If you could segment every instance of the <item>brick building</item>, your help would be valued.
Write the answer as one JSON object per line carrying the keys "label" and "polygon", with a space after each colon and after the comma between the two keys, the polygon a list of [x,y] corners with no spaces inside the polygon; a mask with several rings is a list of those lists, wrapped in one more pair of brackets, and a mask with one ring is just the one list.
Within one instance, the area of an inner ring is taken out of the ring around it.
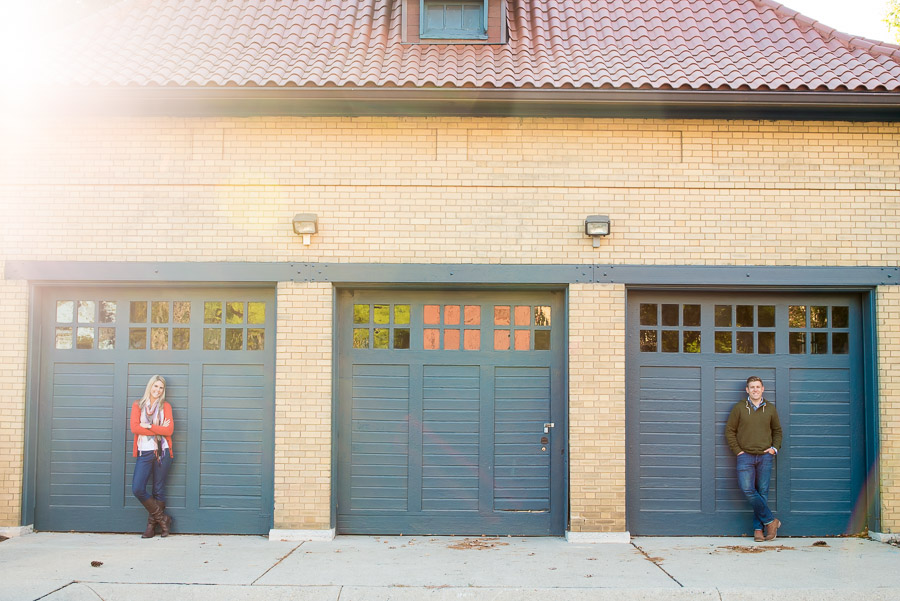
{"label": "brick building", "polygon": [[126,411],[153,373],[165,375],[177,422],[169,507],[181,532],[267,533],[277,537],[327,538],[336,533],[566,535],[575,540],[623,540],[631,534],[739,534],[751,527],[721,429],[749,374],[761,375],[784,421],[786,440],[774,477],[772,499],[787,536],[900,531],[900,247],[900,48],[844,35],[767,0],[675,0],[660,2],[362,0],[356,3],[126,0],[72,27],[55,43],[43,80],[56,103],[22,118],[22,135],[3,147],[3,232],[0,250],[0,533],[42,530],[137,531],[142,508],[130,495],[131,456]]}

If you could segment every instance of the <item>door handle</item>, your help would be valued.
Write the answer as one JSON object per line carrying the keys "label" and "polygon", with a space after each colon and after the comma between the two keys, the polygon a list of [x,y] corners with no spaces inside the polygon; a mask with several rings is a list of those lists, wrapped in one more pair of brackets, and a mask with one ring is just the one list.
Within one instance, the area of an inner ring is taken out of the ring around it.
{"label": "door handle", "polygon": [[545,434],[549,433],[550,429],[555,427],[555,423],[549,422],[551,423],[544,423],[543,426],[543,431]]}

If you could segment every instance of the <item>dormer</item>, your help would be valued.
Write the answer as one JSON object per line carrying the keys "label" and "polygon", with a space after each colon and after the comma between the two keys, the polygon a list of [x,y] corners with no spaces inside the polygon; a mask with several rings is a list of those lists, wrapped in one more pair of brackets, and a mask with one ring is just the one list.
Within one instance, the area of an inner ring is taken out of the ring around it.
{"label": "dormer", "polygon": [[402,0],[402,19],[403,43],[420,44],[502,44],[507,42],[506,19],[506,0]]}

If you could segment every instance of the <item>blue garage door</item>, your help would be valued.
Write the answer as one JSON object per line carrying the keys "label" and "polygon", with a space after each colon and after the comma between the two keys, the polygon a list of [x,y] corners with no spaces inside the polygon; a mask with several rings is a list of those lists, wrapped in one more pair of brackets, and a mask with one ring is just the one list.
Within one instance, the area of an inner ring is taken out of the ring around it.
{"label": "blue garage door", "polygon": [[141,397],[150,376],[158,373],[167,379],[166,400],[172,404],[175,422],[173,441],[175,459],[168,481],[168,511],[174,516],[176,532],[262,534],[271,529],[273,505],[274,334],[275,312],[273,291],[243,289],[99,288],[51,288],[42,291],[38,452],[35,527],[41,530],[70,531],[134,532],[142,527],[147,513],[131,493],[133,437],[128,425],[132,403]]}
{"label": "blue garage door", "polygon": [[340,292],[338,337],[337,526],[340,533],[397,534],[476,534],[559,535],[564,531],[564,490],[565,442],[563,369],[564,327],[561,292],[442,292],[351,290]]}
{"label": "blue garage door", "polygon": [[860,302],[857,295],[645,292],[628,292],[627,510],[629,531],[641,535],[738,535],[752,531],[749,506],[735,483],[735,459],[724,439],[724,424],[734,403],[745,398],[746,377],[757,374],[764,380],[766,398],[776,403],[785,435],[771,484],[770,503],[784,524],[784,535],[835,535],[863,530],[865,511],[860,511],[865,475],[864,404],[861,379],[862,353]]}

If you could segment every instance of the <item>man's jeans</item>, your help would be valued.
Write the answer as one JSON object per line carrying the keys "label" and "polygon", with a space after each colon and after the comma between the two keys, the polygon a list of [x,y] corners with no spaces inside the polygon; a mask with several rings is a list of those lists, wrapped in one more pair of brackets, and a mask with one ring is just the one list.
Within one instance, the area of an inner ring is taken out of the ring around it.
{"label": "man's jeans", "polygon": [[136,459],[133,476],[132,489],[133,495],[142,502],[151,497],[146,490],[148,480],[152,479],[152,497],[158,501],[165,501],[165,482],[173,460],[167,448],[158,462],[153,451],[142,451]]}
{"label": "man's jeans", "polygon": [[774,456],[768,453],[753,455],[746,452],[736,457],[736,463],[738,482],[741,489],[753,508],[754,513],[753,526],[754,530],[762,530],[765,525],[770,523],[775,519],[767,504],[770,478]]}

